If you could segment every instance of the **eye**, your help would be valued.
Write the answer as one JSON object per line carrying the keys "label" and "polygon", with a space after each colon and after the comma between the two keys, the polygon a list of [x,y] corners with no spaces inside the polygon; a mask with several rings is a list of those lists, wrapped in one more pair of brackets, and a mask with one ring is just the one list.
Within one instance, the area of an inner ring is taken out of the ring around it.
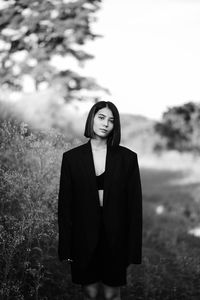
{"label": "eye", "polygon": [[105,117],[101,116],[97,116],[100,118],[98,119],[103,119]]}
{"label": "eye", "polygon": [[112,118],[110,121],[113,125],[114,121]]}

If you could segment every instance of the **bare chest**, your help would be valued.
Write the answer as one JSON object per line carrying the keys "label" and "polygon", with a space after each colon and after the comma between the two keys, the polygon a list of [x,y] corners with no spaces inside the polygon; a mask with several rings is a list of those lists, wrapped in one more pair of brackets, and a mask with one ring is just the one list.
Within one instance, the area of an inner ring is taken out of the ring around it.
{"label": "bare chest", "polygon": [[95,170],[96,175],[99,175],[105,171],[106,159],[106,155],[107,151],[106,149],[102,151],[93,151],[93,158]]}

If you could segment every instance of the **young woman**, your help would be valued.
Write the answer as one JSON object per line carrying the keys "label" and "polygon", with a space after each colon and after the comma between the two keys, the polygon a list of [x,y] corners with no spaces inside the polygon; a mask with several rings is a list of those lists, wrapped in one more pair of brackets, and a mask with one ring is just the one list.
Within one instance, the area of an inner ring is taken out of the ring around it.
{"label": "young woman", "polygon": [[119,145],[121,133],[119,113],[115,105],[111,102],[100,101],[93,105],[88,115],[84,134],[89,140],[84,144],[68,151],[63,154],[61,170],[58,206],[59,241],[58,249],[59,259],[68,261],[71,265],[72,282],[83,285],[84,299],[96,299],[98,292],[98,283],[102,282],[105,299],[120,300],[120,286],[126,285],[126,272],[129,264],[141,264],[142,240],[142,197],[140,175],[136,153],[125,147]]}

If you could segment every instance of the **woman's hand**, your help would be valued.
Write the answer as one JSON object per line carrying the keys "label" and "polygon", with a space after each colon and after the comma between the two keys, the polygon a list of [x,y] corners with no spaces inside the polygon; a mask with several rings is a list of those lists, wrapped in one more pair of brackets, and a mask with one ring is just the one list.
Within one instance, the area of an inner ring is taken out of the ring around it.
{"label": "woman's hand", "polygon": [[69,259],[65,259],[64,262],[68,263],[72,263],[73,261],[74,260],[67,258]]}

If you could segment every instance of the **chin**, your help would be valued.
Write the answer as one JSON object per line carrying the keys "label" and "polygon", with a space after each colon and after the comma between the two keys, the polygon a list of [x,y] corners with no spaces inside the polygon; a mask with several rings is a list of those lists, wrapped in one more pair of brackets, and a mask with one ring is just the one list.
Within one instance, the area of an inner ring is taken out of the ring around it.
{"label": "chin", "polygon": [[109,136],[106,134],[101,134],[103,133],[97,135],[97,136],[103,139],[107,138]]}

